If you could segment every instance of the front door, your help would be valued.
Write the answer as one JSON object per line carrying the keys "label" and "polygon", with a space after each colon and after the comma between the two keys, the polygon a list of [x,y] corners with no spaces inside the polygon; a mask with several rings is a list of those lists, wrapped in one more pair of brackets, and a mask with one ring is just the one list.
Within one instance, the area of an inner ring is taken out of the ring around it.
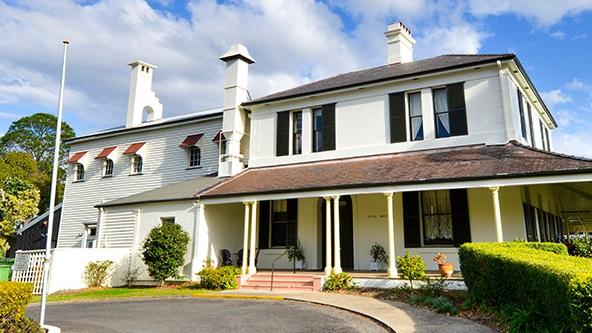
{"label": "front door", "polygon": [[[353,234],[353,223],[352,200],[350,196],[342,196],[339,201],[340,231],[341,259],[341,265],[343,270],[353,270],[354,266]],[[326,251],[326,229],[325,225],[326,221],[326,207],[325,200],[321,198],[321,203],[322,207],[321,212],[322,216],[321,220],[322,240],[322,269],[326,264],[325,256]],[[331,234],[334,235],[334,217],[333,210],[331,210],[331,217],[332,221],[331,228]],[[334,262],[334,253],[331,260]]]}

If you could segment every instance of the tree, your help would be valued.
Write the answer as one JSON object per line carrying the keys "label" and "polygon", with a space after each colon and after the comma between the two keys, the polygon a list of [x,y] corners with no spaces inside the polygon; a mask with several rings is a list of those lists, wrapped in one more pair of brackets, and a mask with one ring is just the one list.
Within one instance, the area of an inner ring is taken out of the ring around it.
{"label": "tree", "polygon": [[[55,142],[57,118],[53,115],[44,113],[38,113],[31,116],[24,117],[12,123],[5,135],[0,140],[0,146],[3,152],[13,151],[17,151],[29,153],[37,163],[40,169],[45,172],[50,173],[53,160],[53,149]],[[66,122],[62,122],[62,139],[66,139],[75,137],[75,132]],[[60,152],[62,165],[66,162],[68,149],[68,145],[62,144]]]}
{"label": "tree", "polygon": [[18,178],[14,177],[8,177],[2,183],[0,202],[0,253],[4,253],[8,248],[7,237],[15,232],[16,225],[24,222],[38,213],[39,190],[29,183]]}
{"label": "tree", "polygon": [[169,278],[179,278],[178,268],[183,265],[188,246],[189,238],[188,233],[183,230],[180,225],[173,223],[165,223],[152,229],[143,244],[143,260],[148,268],[148,272],[150,276],[163,285],[165,280]]}

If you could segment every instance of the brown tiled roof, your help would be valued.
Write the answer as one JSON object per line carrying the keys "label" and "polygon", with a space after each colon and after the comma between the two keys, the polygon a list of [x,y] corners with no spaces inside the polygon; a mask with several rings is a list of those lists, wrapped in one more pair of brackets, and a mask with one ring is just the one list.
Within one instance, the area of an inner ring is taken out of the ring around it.
{"label": "brown tiled roof", "polygon": [[426,74],[441,71],[478,65],[495,62],[501,60],[517,59],[514,54],[469,54],[465,55],[455,54],[450,55],[443,55],[431,58],[405,63],[401,63],[381,66],[343,74],[306,84],[295,88],[272,94],[244,103],[244,105],[249,105],[289,98],[302,96],[361,85],[368,84]]}
{"label": "brown tiled roof", "polygon": [[197,194],[200,198],[208,198],[239,195],[304,191],[337,188],[348,188],[456,181],[579,173],[592,173],[592,160],[538,150],[513,142],[503,145],[477,145],[362,157],[247,169],[241,173],[209,189]]}

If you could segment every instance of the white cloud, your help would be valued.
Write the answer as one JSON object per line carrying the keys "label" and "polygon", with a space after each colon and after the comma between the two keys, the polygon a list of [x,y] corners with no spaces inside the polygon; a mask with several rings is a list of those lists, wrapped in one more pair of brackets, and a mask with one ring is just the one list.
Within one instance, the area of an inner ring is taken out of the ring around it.
{"label": "white cloud", "polygon": [[555,39],[560,40],[564,40],[566,36],[566,34],[564,32],[560,31],[554,31],[556,32],[552,32],[549,36]]}
{"label": "white cloud", "polygon": [[553,134],[553,146],[554,150],[564,153],[578,156],[582,156],[592,158],[592,140],[590,140],[590,136],[589,131],[584,130],[580,131],[571,131],[569,134],[565,131],[558,132]]}
{"label": "white cloud", "polygon": [[559,89],[543,92],[541,94],[542,98],[546,105],[550,106],[551,107],[562,104],[570,103],[574,102],[571,96],[566,94]]}
{"label": "white cloud", "polygon": [[591,92],[592,90],[592,85],[586,83],[577,78],[575,78],[565,86],[567,87],[567,88],[572,90],[579,91]]}
{"label": "white cloud", "polygon": [[540,26],[549,26],[559,22],[564,16],[574,16],[583,12],[592,10],[592,1],[588,0],[571,0],[551,1],[531,0],[498,0],[494,1],[486,0],[469,0],[469,7],[472,14],[479,16],[493,15],[512,14],[518,15],[524,17],[533,21]]}
{"label": "white cloud", "polygon": [[451,53],[478,53],[481,46],[481,41],[489,35],[468,24],[464,24],[450,27],[435,27],[428,30],[422,37],[418,39],[418,44],[422,46],[418,48],[417,57],[422,58]]}

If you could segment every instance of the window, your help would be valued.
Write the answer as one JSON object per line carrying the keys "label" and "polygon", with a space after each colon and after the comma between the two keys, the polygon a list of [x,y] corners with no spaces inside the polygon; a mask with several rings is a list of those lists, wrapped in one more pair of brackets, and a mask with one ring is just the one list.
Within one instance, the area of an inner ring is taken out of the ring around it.
{"label": "window", "polygon": [[75,177],[76,181],[83,181],[85,177],[85,173],[84,166],[83,164],[77,163],[75,167],[75,173],[76,173]]}
{"label": "window", "polygon": [[545,133],[545,138],[547,146],[547,150],[550,151],[551,151],[549,135],[549,130],[546,126],[544,129]]}
{"label": "window", "polygon": [[285,156],[289,155],[290,139],[290,111],[277,112],[276,144],[276,156]]}
{"label": "window", "polygon": [[162,224],[164,225],[165,224],[174,224],[175,222],[175,217],[161,217],[160,219]]}
{"label": "window", "polygon": [[302,154],[302,111],[296,111],[292,113],[292,154]]}
{"label": "window", "polygon": [[445,88],[437,89],[433,90],[434,106],[436,121],[436,138],[448,137],[450,136],[449,113],[447,103],[447,94]]}
{"label": "window", "polygon": [[201,151],[199,147],[195,146],[191,146],[188,150],[189,160],[189,167],[199,167],[201,163]]}
{"label": "window", "polygon": [[530,104],[527,101],[527,110],[529,121],[530,136],[531,142],[531,146],[534,147],[535,147],[535,140],[533,122],[533,115],[532,113]]}
{"label": "window", "polygon": [[405,98],[405,92],[398,92],[389,94],[389,116],[390,138],[390,143],[404,142],[407,141],[407,128],[406,121]]}
{"label": "window", "polygon": [[519,114],[520,118],[521,132],[523,138],[527,140],[526,120],[524,110],[524,105],[523,96],[519,88],[517,88],[518,104]]}
{"label": "window", "polygon": [[425,245],[450,245],[453,241],[453,237],[452,214],[449,193],[446,189],[441,191],[426,191],[421,193],[421,211],[423,230],[423,241]]}
{"label": "window", "polygon": [[97,232],[97,226],[98,225],[95,224],[91,225],[87,225],[85,228],[85,232],[84,247],[87,248],[93,248],[96,246]]}
{"label": "window", "polygon": [[132,157],[132,174],[141,174],[143,170],[143,160],[141,156],[140,155],[134,154]]}
{"label": "window", "polygon": [[410,136],[412,141],[423,140],[423,120],[422,116],[421,93],[419,92],[408,94],[409,110],[409,116]]}
{"label": "window", "polygon": [[539,119],[539,124],[541,133],[542,149],[545,150],[550,150],[548,149],[548,145],[547,138],[548,138],[545,134],[546,127],[543,123],[542,120]]}
{"label": "window", "polygon": [[297,241],[297,199],[289,199],[287,200],[262,201],[260,206],[259,235],[259,248],[284,247],[296,245]]}
{"label": "window", "polygon": [[114,163],[113,160],[109,159],[105,159],[103,163],[104,164],[103,169],[103,177],[111,177],[113,174],[114,167]]}
{"label": "window", "polygon": [[442,138],[469,134],[468,133],[467,127],[466,110],[464,96],[464,83],[455,83],[442,88],[433,89],[433,99],[435,118],[436,138]]}
{"label": "window", "polygon": [[313,109],[313,152],[317,152],[322,151],[323,143],[323,111],[321,107]]}

